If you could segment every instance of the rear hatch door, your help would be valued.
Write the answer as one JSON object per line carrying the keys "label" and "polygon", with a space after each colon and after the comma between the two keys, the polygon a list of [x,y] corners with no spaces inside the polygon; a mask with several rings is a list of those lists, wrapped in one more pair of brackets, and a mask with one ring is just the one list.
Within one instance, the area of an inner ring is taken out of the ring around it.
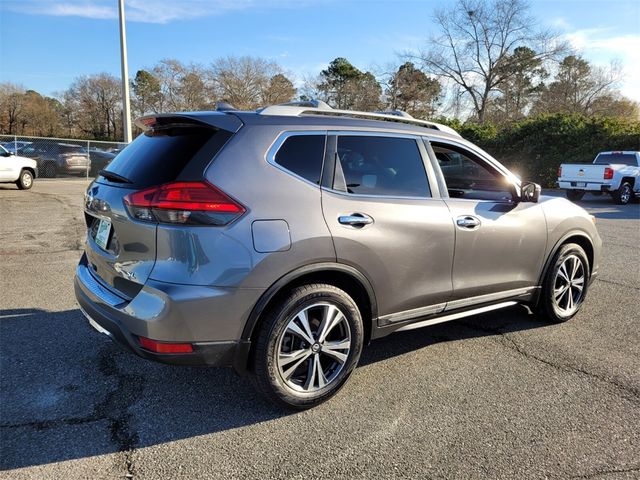
{"label": "rear hatch door", "polygon": [[124,203],[125,196],[146,188],[178,180],[188,181],[201,178],[206,167],[234,132],[218,127],[217,124],[236,130],[243,124],[235,116],[229,115],[235,122],[222,118],[225,114],[209,114],[205,117],[170,115],[142,118],[146,132],[140,135],[116,157],[88,188],[85,198],[85,217],[87,229],[86,256],[86,266],[95,279],[125,299],[131,299],[138,293],[148,278],[156,260],[156,224],[132,219]]}

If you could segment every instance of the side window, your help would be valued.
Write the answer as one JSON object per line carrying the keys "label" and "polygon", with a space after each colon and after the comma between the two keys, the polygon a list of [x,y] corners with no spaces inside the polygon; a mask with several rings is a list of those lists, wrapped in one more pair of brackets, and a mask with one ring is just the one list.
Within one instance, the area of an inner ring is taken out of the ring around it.
{"label": "side window", "polygon": [[511,186],[506,178],[502,174],[467,150],[449,145],[432,142],[431,144],[441,169],[450,197],[456,198],[503,201],[509,201],[513,199]]}
{"label": "side window", "polygon": [[377,136],[339,135],[337,141],[338,159],[334,182],[334,189],[356,194],[388,196],[430,197],[431,194],[421,154],[416,141],[410,138],[401,138]]}
{"label": "side window", "polygon": [[288,136],[280,147],[275,155],[274,160],[277,164],[303,178],[315,184],[319,184],[324,155],[325,143],[326,136],[324,134],[320,135],[307,135],[305,134]]}

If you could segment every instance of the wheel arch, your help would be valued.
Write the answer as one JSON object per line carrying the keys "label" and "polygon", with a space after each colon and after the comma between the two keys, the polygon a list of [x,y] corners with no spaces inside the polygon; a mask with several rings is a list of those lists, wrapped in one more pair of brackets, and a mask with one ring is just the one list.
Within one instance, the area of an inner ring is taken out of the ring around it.
{"label": "wheel arch", "polygon": [[21,172],[25,170],[29,171],[32,175],[35,180],[36,176],[36,170],[32,167],[26,166],[21,168]]}
{"label": "wheel arch", "polygon": [[627,183],[629,183],[632,189],[634,188],[636,179],[635,178],[635,177],[630,176],[626,176],[621,179],[620,184],[621,185],[626,182]]}
{"label": "wheel arch", "polygon": [[239,373],[244,373],[248,368],[252,359],[251,355],[253,350],[252,345],[255,335],[260,329],[263,313],[289,291],[296,286],[309,283],[325,283],[333,285],[343,290],[351,296],[358,306],[362,317],[365,336],[364,343],[369,343],[378,313],[377,304],[374,290],[367,277],[354,267],[343,264],[326,262],[313,264],[301,267],[284,275],[270,286],[255,304],[245,324],[234,361],[234,368]]}
{"label": "wheel arch", "polygon": [[593,270],[594,258],[594,246],[589,236],[584,232],[577,230],[566,233],[559,241],[558,240],[545,261],[544,266],[540,275],[538,285],[541,286],[553,259],[560,248],[567,243],[575,243],[581,246],[585,251],[589,264],[590,276]]}

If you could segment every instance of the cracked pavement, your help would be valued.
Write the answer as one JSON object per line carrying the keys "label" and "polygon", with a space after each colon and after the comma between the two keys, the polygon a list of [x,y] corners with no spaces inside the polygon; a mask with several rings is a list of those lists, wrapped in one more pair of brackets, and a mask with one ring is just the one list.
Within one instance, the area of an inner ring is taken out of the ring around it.
{"label": "cracked pavement", "polygon": [[387,337],[368,346],[352,379],[335,399],[310,411],[293,414],[274,408],[255,393],[249,379],[236,376],[231,370],[166,366],[145,361],[125,352],[88,326],[73,299],[72,278],[84,235],[81,205],[84,180],[37,181],[32,191],[22,193],[11,186],[0,186],[0,478],[448,478],[550,478],[621,479],[640,478],[640,205],[616,206],[606,197],[587,197],[580,203],[595,215],[605,244],[601,271],[579,316],[563,325],[546,325],[521,306]]}

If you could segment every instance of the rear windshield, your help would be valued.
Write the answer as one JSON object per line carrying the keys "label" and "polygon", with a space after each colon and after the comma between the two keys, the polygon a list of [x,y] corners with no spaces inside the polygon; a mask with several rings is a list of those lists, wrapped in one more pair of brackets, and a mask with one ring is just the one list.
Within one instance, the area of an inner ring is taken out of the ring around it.
{"label": "rear windshield", "polygon": [[79,146],[65,145],[60,145],[58,146],[60,153],[83,153],[82,149],[83,148]]}
{"label": "rear windshield", "polygon": [[[189,127],[174,128],[176,127],[146,132],[140,135],[110,162],[107,170],[128,179],[136,186],[144,187],[162,184],[175,180],[194,156],[198,154],[217,131],[211,128]],[[211,152],[209,161],[216,152]]]}
{"label": "rear windshield", "polygon": [[606,165],[609,164],[621,164],[628,165],[637,166],[636,155],[631,153],[627,154],[623,153],[606,153],[608,154],[601,153],[595,158],[594,164]]}

